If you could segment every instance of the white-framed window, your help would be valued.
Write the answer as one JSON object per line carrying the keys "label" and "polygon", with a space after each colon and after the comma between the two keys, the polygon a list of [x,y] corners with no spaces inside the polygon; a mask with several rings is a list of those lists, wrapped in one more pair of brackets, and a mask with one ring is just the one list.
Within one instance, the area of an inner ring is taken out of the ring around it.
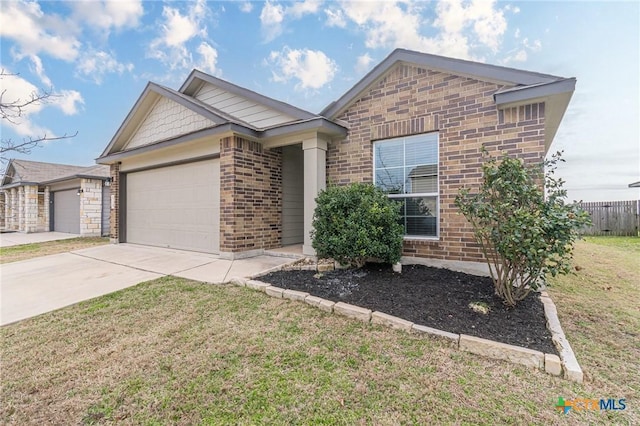
{"label": "white-framed window", "polygon": [[438,132],[429,133],[376,141],[373,143],[374,171],[374,183],[392,198],[402,203],[401,215],[406,237],[433,238],[438,238],[439,197],[438,172]]}

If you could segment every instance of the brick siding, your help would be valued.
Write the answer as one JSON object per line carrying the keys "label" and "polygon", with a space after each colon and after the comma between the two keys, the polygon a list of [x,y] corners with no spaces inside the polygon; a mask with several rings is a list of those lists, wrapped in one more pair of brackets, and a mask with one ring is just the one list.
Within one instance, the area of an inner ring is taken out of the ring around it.
{"label": "brick siding", "polygon": [[220,252],[238,252],[279,247],[281,243],[282,213],[282,158],[281,149],[264,149],[260,143],[234,136],[221,139],[220,168]]}
{"label": "brick siding", "polygon": [[475,187],[481,182],[482,145],[493,155],[502,151],[531,163],[543,161],[544,155],[544,104],[527,105],[498,111],[492,95],[504,86],[408,65],[398,64],[356,102],[336,118],[348,123],[349,134],[345,140],[331,142],[327,152],[327,183],[344,184],[355,182],[373,182],[372,141],[435,131],[439,131],[440,236],[438,240],[405,240],[403,255],[453,260],[482,261],[482,255],[475,241],[469,224],[459,213],[454,204],[455,197],[462,186]]}

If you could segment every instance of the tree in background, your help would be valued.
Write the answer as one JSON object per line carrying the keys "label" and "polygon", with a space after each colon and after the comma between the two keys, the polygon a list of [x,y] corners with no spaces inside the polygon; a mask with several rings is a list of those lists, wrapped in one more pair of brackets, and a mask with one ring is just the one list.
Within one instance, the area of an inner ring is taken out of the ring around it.
{"label": "tree in background", "polygon": [[557,163],[562,160],[560,151],[539,166],[527,167],[522,160],[505,156],[500,159],[491,158],[483,164],[483,180],[478,193],[471,194],[468,188],[461,189],[454,202],[473,227],[475,237],[480,246],[489,267],[496,293],[509,306],[513,307],[533,290],[537,290],[544,283],[546,275],[569,274],[574,242],[579,236],[578,231],[590,222],[589,214],[573,204],[565,204],[566,190],[562,189],[563,181],[554,177]]}

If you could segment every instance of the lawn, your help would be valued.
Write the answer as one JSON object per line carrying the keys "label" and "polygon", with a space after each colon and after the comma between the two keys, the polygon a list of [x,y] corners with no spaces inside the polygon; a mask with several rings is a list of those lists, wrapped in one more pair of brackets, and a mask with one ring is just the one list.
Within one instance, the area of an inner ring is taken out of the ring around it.
{"label": "lawn", "polygon": [[[0,329],[2,364],[0,422],[12,424],[382,424],[640,424],[640,375],[638,370],[640,317],[638,286],[640,242],[639,238],[620,245],[592,240],[578,244],[576,255],[577,274],[555,280],[551,290],[567,335],[587,376],[583,386],[535,370],[458,351],[443,342],[329,315],[303,304],[232,286],[212,286],[169,276]],[[559,398],[627,398],[627,410],[619,412],[571,412],[565,416],[553,407]]]}
{"label": "lawn", "polygon": [[49,255],[67,252],[109,243],[109,238],[95,237],[80,237],[63,240],[59,240],[13,246],[0,248],[0,263],[6,263],[19,261]]}

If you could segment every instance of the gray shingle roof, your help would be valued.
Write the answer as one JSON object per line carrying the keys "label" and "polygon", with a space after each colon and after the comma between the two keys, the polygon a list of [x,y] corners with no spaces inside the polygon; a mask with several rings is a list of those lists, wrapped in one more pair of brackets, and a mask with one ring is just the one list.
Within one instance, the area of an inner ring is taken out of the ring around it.
{"label": "gray shingle roof", "polygon": [[73,178],[78,176],[109,177],[109,167],[100,165],[88,166],[80,166],[33,161],[17,159],[13,159],[9,163],[2,179],[2,186],[11,184],[13,185],[23,183],[39,183],[68,178]]}

